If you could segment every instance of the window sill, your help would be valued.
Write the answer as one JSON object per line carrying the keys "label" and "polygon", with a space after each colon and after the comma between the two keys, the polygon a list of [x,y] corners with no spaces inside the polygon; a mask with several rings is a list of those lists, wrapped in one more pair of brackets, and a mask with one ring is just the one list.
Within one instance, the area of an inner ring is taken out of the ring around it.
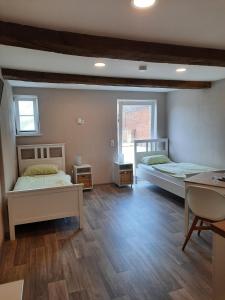
{"label": "window sill", "polygon": [[18,138],[19,137],[39,137],[44,135],[40,133],[35,133],[33,134],[20,134],[18,135],[17,133],[16,137]]}

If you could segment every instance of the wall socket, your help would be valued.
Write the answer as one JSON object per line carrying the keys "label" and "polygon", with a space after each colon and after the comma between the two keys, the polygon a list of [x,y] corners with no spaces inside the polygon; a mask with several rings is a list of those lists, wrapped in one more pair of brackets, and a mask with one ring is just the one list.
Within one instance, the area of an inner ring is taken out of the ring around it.
{"label": "wall socket", "polygon": [[115,143],[114,139],[111,139],[110,141],[110,145],[112,148],[115,147]]}

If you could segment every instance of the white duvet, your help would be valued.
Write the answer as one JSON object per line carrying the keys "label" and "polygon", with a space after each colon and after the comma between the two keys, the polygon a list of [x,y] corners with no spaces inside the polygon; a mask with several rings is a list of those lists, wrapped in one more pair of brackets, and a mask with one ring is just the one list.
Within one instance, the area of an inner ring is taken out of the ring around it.
{"label": "white duvet", "polygon": [[47,188],[58,187],[72,185],[70,175],[66,175],[64,171],[60,171],[56,174],[46,175],[26,176],[19,177],[14,188],[14,191],[18,191],[31,190]]}

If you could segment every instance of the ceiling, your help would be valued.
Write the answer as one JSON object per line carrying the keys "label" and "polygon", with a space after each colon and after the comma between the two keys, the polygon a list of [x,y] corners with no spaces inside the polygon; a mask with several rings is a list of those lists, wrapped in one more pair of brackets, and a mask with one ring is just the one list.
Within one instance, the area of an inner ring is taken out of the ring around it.
{"label": "ceiling", "polygon": [[225,10],[225,0],[158,0],[157,4],[151,8],[146,10],[140,10],[136,9],[130,5],[130,0],[37,0],[0,0],[0,19],[2,20],[52,29],[69,31],[114,37],[118,37],[139,40],[195,46],[225,49],[225,41],[224,36],[225,20],[224,16]]}
{"label": "ceiling", "polygon": [[[157,0],[157,4],[150,9],[140,10],[133,8],[130,0],[40,0],[20,0],[18,5],[18,0],[0,0],[0,20],[52,29],[106,36],[137,40],[213,48],[225,49],[225,41],[224,37],[225,20],[224,16],[225,8],[225,0],[219,0],[215,1],[209,0]],[[62,54],[1,45],[0,46],[0,67],[35,71],[113,77],[195,81],[215,81],[225,78],[225,68],[219,67],[198,66],[158,63],[145,63],[149,69],[142,73],[137,68],[143,63],[136,61],[82,57]],[[14,86],[32,86],[55,88],[118,90],[149,91],[168,91],[171,89],[160,89],[129,87],[122,87],[83,85],[54,84],[11,81]],[[94,63],[100,60],[106,63],[106,67],[101,69],[95,68]],[[181,73],[175,72],[178,67],[187,68],[187,72]]]}
{"label": "ceiling", "polygon": [[[136,78],[153,79],[185,80],[200,81],[215,81],[225,78],[225,68],[219,67],[197,66],[189,66],[174,64],[150,63],[145,63],[148,67],[148,71],[141,72],[137,69],[142,62],[110,59],[101,59],[85,57],[74,56],[35,50],[0,45],[0,66],[7,68],[21,69],[28,70],[49,72],[75,74],[112,77]],[[94,67],[94,62],[103,61],[107,64],[105,68],[98,68]],[[179,67],[186,67],[187,71],[183,73],[177,73],[176,70]]]}

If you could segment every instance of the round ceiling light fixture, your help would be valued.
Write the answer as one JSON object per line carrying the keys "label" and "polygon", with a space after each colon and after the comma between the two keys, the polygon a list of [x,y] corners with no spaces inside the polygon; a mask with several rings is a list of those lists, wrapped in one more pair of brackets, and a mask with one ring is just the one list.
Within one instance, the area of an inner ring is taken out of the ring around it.
{"label": "round ceiling light fixture", "polygon": [[106,64],[102,62],[97,62],[93,65],[98,68],[102,68],[106,66]]}
{"label": "round ceiling light fixture", "polygon": [[154,5],[156,1],[157,0],[132,0],[132,5],[137,8],[142,8],[140,9],[148,8]]}
{"label": "round ceiling light fixture", "polygon": [[177,72],[179,73],[187,71],[187,69],[185,68],[177,68],[176,71]]}

